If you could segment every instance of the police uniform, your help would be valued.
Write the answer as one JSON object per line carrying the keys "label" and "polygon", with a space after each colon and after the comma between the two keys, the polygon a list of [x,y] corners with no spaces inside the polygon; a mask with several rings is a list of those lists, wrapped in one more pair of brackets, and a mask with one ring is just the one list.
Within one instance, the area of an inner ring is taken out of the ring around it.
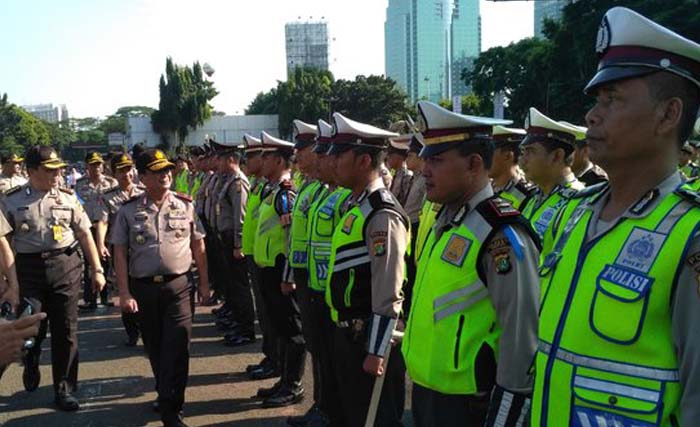
{"label": "police uniform", "polygon": [[[109,234],[114,224],[118,210],[125,202],[144,193],[144,186],[132,184],[130,188],[123,189],[119,186],[105,192],[97,214],[98,222],[107,224],[107,228],[106,242],[110,241]],[[128,338],[126,345],[131,346],[136,346],[139,336],[138,321],[138,313],[129,313],[122,311],[121,315],[123,324]],[[133,161],[130,155],[124,153],[113,158],[111,162],[111,169],[116,172],[118,169],[133,168]]]}
{"label": "police uniform", "polygon": [[686,153],[690,156],[690,160],[684,165],[679,167],[679,169],[684,176],[689,179],[696,178],[700,175],[700,167],[693,163],[693,155],[695,151],[693,147],[690,143],[686,141],[680,150]]}
{"label": "police uniform", "polygon": [[[267,407],[284,406],[299,402],[303,397],[302,379],[305,361],[305,344],[302,331],[300,312],[295,293],[284,295],[281,290],[281,283],[293,283],[292,271],[287,267],[289,232],[296,195],[289,172],[285,170],[278,181],[271,184],[271,190],[261,198],[256,236],[254,243],[254,259],[260,270],[260,285],[261,295],[268,310],[271,333],[277,340],[281,375],[280,379],[271,389],[260,389],[259,396],[264,397],[263,406]],[[262,132],[262,146],[266,156],[275,155],[291,157],[294,145],[291,143]]]}
{"label": "police uniform", "polygon": [[[15,187],[23,185],[27,183],[27,178],[18,173],[14,173],[11,175],[7,175],[3,173],[0,176],[0,193],[5,193],[11,189]],[[0,158],[0,162],[4,165],[8,163],[12,163],[12,167],[14,168],[16,164],[20,164],[25,160],[13,153],[8,155],[4,153]]]}
{"label": "police uniform", "polygon": [[[420,219],[426,193],[425,180],[421,170],[412,170],[413,174],[410,187],[405,201],[404,208],[410,220],[412,233],[416,233],[420,228]],[[404,289],[404,298],[403,311],[406,318],[410,312],[410,306],[412,298],[412,291],[415,280],[416,268],[416,245],[417,239],[413,235],[410,244],[410,250],[407,257],[407,280]],[[408,147],[408,151],[417,155],[421,151],[423,144],[419,139],[421,135],[412,135]]]}
{"label": "police uniform", "polygon": [[[205,220],[203,224],[206,231],[207,259],[210,279],[215,298],[220,297],[225,286],[225,282],[222,271],[222,264],[220,256],[217,255],[221,253],[220,244],[217,235],[216,208],[220,191],[223,184],[223,175],[218,171],[218,164],[207,184],[205,191],[203,214]],[[212,148],[211,154],[217,162],[216,153],[218,144],[214,141],[210,139],[210,144]]]}
{"label": "police uniform", "polygon": [[[698,373],[700,368],[700,344],[697,333],[700,310],[698,287],[698,263],[700,207],[696,191],[681,186],[683,179],[677,171],[669,170],[668,175],[615,218],[601,218],[614,193],[605,183],[594,192],[571,201],[557,219],[553,250],[545,254],[540,273],[543,293],[531,425],[539,427],[567,425],[616,426],[695,426],[700,418]],[[596,93],[601,86],[622,80],[638,78],[653,72],[675,73],[700,88],[700,46],[626,8],[616,7],[606,12],[599,30],[598,40],[599,68],[585,91]]]}
{"label": "police uniform", "polygon": [[[261,200],[266,197],[273,187],[264,176],[252,177],[250,192],[246,206],[246,218],[243,224],[242,235],[242,249],[246,257],[249,275],[255,301],[255,307],[259,325],[262,333],[262,350],[264,357],[260,363],[249,365],[246,370],[253,379],[264,379],[279,376],[279,356],[276,341],[271,330],[271,324],[267,307],[261,293],[260,270],[254,259],[254,250]],[[244,138],[246,158],[262,155],[263,151],[261,139],[245,134]]]}
{"label": "police uniform", "polygon": [[[94,224],[99,220],[100,211],[102,210],[103,197],[104,193],[118,186],[117,180],[101,173],[96,182],[92,182],[87,174],[78,180],[77,179],[75,191],[81,201],[91,223]],[[80,306],[81,309],[94,309],[97,304],[97,296],[93,292],[86,265],[84,272],[83,283],[83,299],[85,304]],[[104,161],[100,153],[92,151],[88,153],[85,158],[86,165],[99,164],[104,164]],[[100,293],[100,300],[103,305],[113,305],[110,300],[110,293],[107,286]],[[102,259],[103,268],[107,269],[109,265],[106,259]],[[96,230],[94,226],[91,229],[94,238],[96,239]]]}
{"label": "police uniform", "polygon": [[[419,259],[411,313],[406,325],[402,348],[408,372],[414,383],[412,410],[417,426],[485,425],[490,426],[514,426],[527,415],[532,384],[530,365],[535,352],[539,295],[537,264],[539,257],[538,237],[532,231],[529,224],[509,202],[494,195],[491,185],[487,184],[475,191],[464,205],[449,205],[442,208],[430,232]],[[427,158],[491,136],[492,124],[504,124],[502,120],[458,115],[426,101],[418,101],[425,145],[420,156]]]}
{"label": "police uniform", "polygon": [[[530,221],[532,226],[542,239],[557,211],[576,191],[584,188],[583,184],[579,182],[571,172],[566,173],[567,167],[562,172],[561,181],[547,194],[539,187],[521,208],[523,216]],[[534,108],[530,108],[526,123],[527,135],[520,145],[525,146],[540,143],[550,147],[562,148],[568,153],[573,153],[576,130],[570,126],[554,121]]]}
{"label": "police uniform", "polygon": [[[246,217],[246,207],[250,190],[250,184],[245,174],[237,168],[230,173],[224,174],[221,189],[217,197],[216,215],[219,243],[222,250],[221,255],[224,262],[221,263],[224,283],[224,297],[233,314],[232,318],[236,323],[235,334],[226,340],[227,345],[241,345],[251,343],[255,340],[254,323],[254,310],[246,259],[236,259],[233,255],[234,250],[242,250],[243,225]],[[238,144],[226,148],[220,153],[220,157],[236,156],[240,158]]]}
{"label": "police uniform", "polygon": [[[82,266],[82,262],[77,251],[79,237],[90,232],[90,221],[79,202],[71,190],[53,188],[47,191],[38,190],[28,183],[8,191],[1,210],[14,231],[12,238],[13,246],[16,253],[16,266],[19,285],[20,297],[29,299],[36,311],[45,311],[48,316],[41,324],[36,343],[25,357],[25,371],[23,377],[26,389],[33,392],[38,386],[40,380],[38,366],[42,343],[49,325],[51,333],[51,353],[54,388],[57,404],[64,410],[78,410],[78,402],[71,396],[77,387],[78,371],[77,304]],[[51,147],[31,147],[27,154],[27,167],[34,168],[60,169],[66,166]]]}
{"label": "police uniform", "polygon": [[[401,311],[405,264],[404,256],[408,247],[409,220],[404,210],[390,191],[384,187],[382,179],[379,175],[363,191],[348,198],[344,208],[345,212],[332,236],[329,269],[331,274],[326,290],[331,308],[337,312],[336,327],[333,338],[334,367],[340,390],[340,398],[345,424],[352,427],[365,425],[375,378],[363,370],[363,364],[368,355],[384,358],[389,350],[391,338]],[[329,154],[336,155],[354,148],[381,150],[386,149],[387,139],[398,135],[351,120],[335,112],[333,116],[336,130]],[[384,371],[385,376],[381,399],[376,417],[377,425],[388,426],[399,425],[403,412],[405,391],[403,362],[400,357],[391,357]]]}
{"label": "police uniform", "polygon": [[[405,206],[412,183],[414,172],[408,169],[404,161],[401,168],[395,171],[390,187],[390,190],[401,204],[401,206]],[[409,145],[412,135],[403,135],[389,140],[389,152],[393,151],[401,154],[402,156],[406,156],[409,150]]]}
{"label": "police uniform", "polygon": [[[533,184],[528,182],[515,163],[509,174],[510,177],[506,183],[502,185],[497,185],[495,181],[492,181],[493,190],[496,195],[508,201],[517,209],[521,209],[529,198],[533,196],[536,188]],[[525,130],[497,125],[493,126],[492,135],[495,149],[514,150],[519,150],[519,145],[526,134]]]}
{"label": "police uniform", "polygon": [[[119,209],[111,235],[111,243],[118,247],[126,248],[128,255],[128,274],[140,314],[139,319],[144,342],[155,378],[161,417],[166,426],[184,426],[178,416],[184,403],[184,395],[188,377],[189,354],[192,320],[190,286],[186,275],[190,270],[193,259],[190,243],[204,238],[204,230],[194,212],[194,207],[189,197],[168,191],[160,207],[146,193],[130,199]],[[138,170],[156,172],[175,167],[160,150],[146,150],[135,160]]]}

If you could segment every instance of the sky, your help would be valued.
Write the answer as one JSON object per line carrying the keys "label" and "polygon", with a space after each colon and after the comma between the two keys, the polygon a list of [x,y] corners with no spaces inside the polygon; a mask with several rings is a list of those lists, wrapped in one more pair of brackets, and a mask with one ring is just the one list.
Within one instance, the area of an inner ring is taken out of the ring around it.
{"label": "sky", "polygon": [[[143,105],[158,108],[158,80],[165,67],[165,58],[170,55],[178,64],[209,63],[215,70],[213,80],[220,94],[211,101],[215,109],[230,114],[241,114],[257,93],[268,90],[286,77],[284,24],[288,22],[324,19],[328,23],[330,38],[330,68],[336,78],[354,79],[357,74],[384,74],[384,21],[389,0],[104,0],[1,0],[0,5],[0,40],[4,41],[0,54],[0,93],[7,93],[10,102],[20,105],[44,103],[66,104],[71,117],[92,117],[113,114],[120,106]],[[482,50],[533,35],[533,2],[519,1],[495,2],[480,0],[482,20]]]}

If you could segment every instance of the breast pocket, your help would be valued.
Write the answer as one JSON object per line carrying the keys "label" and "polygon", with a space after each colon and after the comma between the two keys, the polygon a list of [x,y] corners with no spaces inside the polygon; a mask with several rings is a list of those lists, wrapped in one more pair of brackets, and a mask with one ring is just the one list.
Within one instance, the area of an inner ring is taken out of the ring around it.
{"label": "breast pocket", "polygon": [[52,222],[49,226],[59,225],[66,229],[70,228],[72,217],[72,212],[70,208],[53,207],[51,210],[51,218]]}
{"label": "breast pocket", "polygon": [[[614,343],[628,345],[634,343],[639,337],[645,317],[649,300],[650,290],[654,279],[630,269],[608,264],[598,276],[596,280],[596,289],[590,309],[589,318],[591,328],[597,334],[603,338]],[[625,321],[617,321],[612,319],[622,319]]]}
{"label": "breast pocket", "polygon": [[166,232],[168,241],[173,242],[178,242],[190,237],[189,236],[189,229],[190,223],[187,218],[180,218],[172,217],[167,219],[167,228]]}
{"label": "breast pocket", "polygon": [[142,222],[137,222],[131,225],[129,235],[130,233],[130,244],[138,246],[157,241],[157,236],[154,229],[146,223]]}

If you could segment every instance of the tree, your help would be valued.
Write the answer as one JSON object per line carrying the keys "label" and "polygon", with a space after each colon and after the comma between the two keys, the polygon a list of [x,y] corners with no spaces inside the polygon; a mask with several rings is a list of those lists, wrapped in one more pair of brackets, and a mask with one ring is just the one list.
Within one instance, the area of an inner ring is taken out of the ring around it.
{"label": "tree", "polygon": [[154,130],[161,135],[165,144],[169,146],[169,137],[174,134],[181,143],[192,129],[202,125],[211,115],[213,109],[208,102],[218,94],[211,81],[205,79],[200,62],[195,62],[192,67],[176,65],[169,56],[166,60],[166,72],[161,75],[159,85],[160,96],[159,109],[153,112],[151,116]]}
{"label": "tree", "polygon": [[334,83],[333,88],[332,109],[354,120],[374,125],[379,127],[386,128],[393,122],[405,119],[408,114],[412,114],[414,110],[409,104],[405,93],[399,88],[394,80],[380,76],[371,75],[367,77],[359,75],[353,81],[345,80],[339,80]]}
{"label": "tree", "polygon": [[279,132],[284,138],[292,135],[292,120],[297,119],[307,122],[314,123],[320,118],[327,117],[329,113],[329,103],[331,99],[333,76],[329,71],[322,71],[313,69],[297,68],[287,81],[278,83],[277,92],[279,111]]}
{"label": "tree", "polygon": [[258,114],[262,115],[279,114],[279,102],[276,88],[272,88],[269,92],[260,92],[249,105],[245,111],[245,115],[253,115]]}
{"label": "tree", "polygon": [[[462,110],[462,114],[465,114],[481,116],[489,116],[493,113],[491,104],[474,94],[469,94],[461,97]],[[446,109],[453,110],[453,103],[452,99],[444,99],[439,102],[439,105]]]}
{"label": "tree", "polygon": [[0,151],[18,153],[22,152],[28,147],[34,145],[49,145],[51,141],[49,133],[43,121],[35,117],[21,108],[8,102],[6,93],[0,101]]}

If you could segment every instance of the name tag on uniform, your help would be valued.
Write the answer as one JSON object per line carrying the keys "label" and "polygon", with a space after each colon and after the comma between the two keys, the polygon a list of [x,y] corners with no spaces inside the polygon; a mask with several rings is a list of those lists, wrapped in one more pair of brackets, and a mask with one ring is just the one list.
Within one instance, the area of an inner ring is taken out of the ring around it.
{"label": "name tag on uniform", "polygon": [[[186,213],[183,209],[172,209],[168,214],[169,218],[174,219],[185,219],[187,218]],[[216,208],[218,214],[219,207],[218,202]]]}
{"label": "name tag on uniform", "polygon": [[441,259],[449,263],[458,267],[461,267],[471,246],[471,241],[461,236],[453,235],[450,238],[441,255]]}

